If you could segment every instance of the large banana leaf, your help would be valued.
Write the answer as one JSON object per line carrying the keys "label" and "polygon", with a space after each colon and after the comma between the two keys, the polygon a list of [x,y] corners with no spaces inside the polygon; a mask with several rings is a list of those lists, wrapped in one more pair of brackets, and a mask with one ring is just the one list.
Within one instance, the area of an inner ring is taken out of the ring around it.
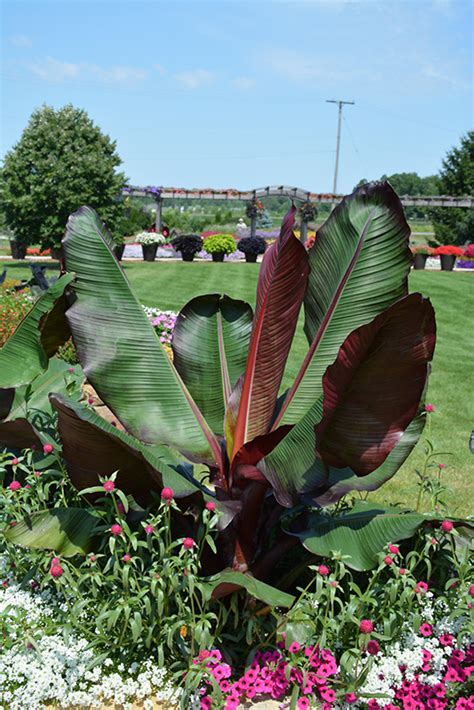
{"label": "large banana leaf", "polygon": [[55,419],[48,397],[51,392],[68,393],[78,400],[81,396],[81,384],[83,380],[83,374],[80,366],[74,366],[74,373],[69,373],[70,365],[59,359],[52,358],[46,371],[35,378],[31,384],[10,391],[10,405],[6,407],[0,422],[0,445],[18,448],[25,448],[40,444],[42,432],[53,435],[56,426]]}
{"label": "large banana leaf", "polygon": [[[63,298],[64,290],[74,278],[74,274],[66,274],[51,286],[38,300],[17,327],[0,351],[0,389],[16,388],[29,383],[38,375],[46,370],[48,366],[48,360],[67,339],[70,335],[62,315],[65,307],[65,302]],[[53,313],[55,317],[48,318]]]}
{"label": "large banana leaf", "polygon": [[173,340],[172,344],[175,366],[196,403],[214,432],[222,435],[224,431],[224,421],[225,409],[232,389],[245,369],[252,322],[252,309],[247,303],[218,294],[211,294],[194,298],[179,313],[173,333]]}
{"label": "large banana leaf", "polygon": [[348,467],[342,469],[328,466],[328,474],[324,489],[318,492],[314,491],[306,496],[302,496],[304,502],[323,507],[334,504],[350,491],[373,491],[377,489],[394,476],[407,458],[417,443],[423,430],[426,418],[425,412],[421,410],[406,429],[399,443],[394,447],[385,460],[377,469],[365,476],[361,477],[357,475]]}
{"label": "large banana leaf", "polygon": [[117,484],[120,489],[140,499],[148,499],[152,490],[159,492],[163,487],[172,487],[175,497],[185,497],[200,491],[210,492],[190,477],[180,474],[173,466],[181,462],[168,447],[149,446],[145,445],[134,437],[118,429],[101,417],[92,409],[67,397],[51,394],[50,402],[58,414],[58,428],[63,447],[62,451],[72,483],[79,490],[98,485],[98,475],[107,476],[118,470]]}
{"label": "large banana leaf", "polygon": [[40,549],[49,549],[66,557],[71,557],[77,554],[86,554],[91,548],[94,536],[94,531],[100,522],[93,514],[83,508],[54,508],[48,510],[40,511],[33,514],[13,527],[8,527],[4,533],[7,540],[12,543],[31,548]]}
{"label": "large banana leaf", "polygon": [[128,431],[142,441],[151,444],[167,444],[187,455],[219,465],[221,460],[220,446],[158,339],[111,249],[108,234],[95,211],[83,206],[69,218],[63,244],[67,269],[76,272],[77,278],[73,284],[76,300],[67,313],[72,335],[86,376],[104,401]]}
{"label": "large banana leaf", "polygon": [[305,331],[310,347],[294,385],[290,389],[274,425],[274,429],[282,423],[294,424],[300,420],[322,394],[322,378],[327,367],[334,361],[345,338],[356,328],[371,321],[384,310],[408,293],[407,279],[411,263],[411,256],[408,244],[410,231],[399,199],[388,183],[371,183],[360,188],[341,202],[318,232],[317,240],[309,253],[310,274],[304,302],[305,314]]}
{"label": "large banana leaf", "polygon": [[435,315],[430,301],[415,293],[397,302],[368,324],[360,327],[347,337],[340,349],[336,361],[327,370],[323,379],[323,416],[316,428],[316,442],[318,451],[327,464],[341,468],[349,465],[357,475],[366,475],[379,467],[400,439],[408,425],[416,415],[428,374],[428,367],[433,355],[436,335]]}
{"label": "large banana leaf", "polygon": [[322,512],[311,513],[304,521],[295,521],[295,526],[301,526],[298,530],[290,529],[286,531],[290,534],[296,535],[310,552],[325,557],[331,557],[333,552],[340,552],[350,557],[344,561],[350,567],[357,570],[369,570],[377,565],[377,556],[388,543],[395,542],[411,537],[420,525],[436,517],[392,507],[387,507],[359,500],[348,513],[332,516]]}
{"label": "large banana leaf", "polygon": [[295,208],[292,209],[283,222],[280,236],[266,252],[259,274],[255,312],[246,368],[243,380],[238,414],[233,437],[233,455],[235,456],[244,444],[257,436],[267,433],[271,422],[283,374],[296,326],[299,312],[306,288],[309,270],[306,250],[293,233]]}
{"label": "large banana leaf", "polygon": [[404,432],[416,415],[428,374],[428,364],[432,357],[435,341],[435,321],[432,305],[418,294],[412,294],[394,304],[370,323],[355,330],[342,345],[335,363],[328,368],[324,378],[324,397],[320,396],[305,415],[264,459],[257,466],[272,486],[280,504],[291,508],[301,496],[314,500],[340,478],[349,482],[355,474],[366,475],[378,469],[394,447],[405,441],[382,474],[395,475],[393,468],[398,459],[406,460],[405,445],[410,448],[418,427],[413,426],[404,441]]}

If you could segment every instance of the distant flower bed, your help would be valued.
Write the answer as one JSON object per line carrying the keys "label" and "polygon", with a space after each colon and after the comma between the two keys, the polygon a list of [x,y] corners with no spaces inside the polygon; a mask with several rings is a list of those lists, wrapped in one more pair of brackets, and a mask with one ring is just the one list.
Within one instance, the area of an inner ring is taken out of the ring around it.
{"label": "distant flower bed", "polygon": [[151,323],[154,327],[161,342],[170,346],[171,344],[173,330],[175,326],[177,315],[174,311],[161,311],[159,308],[143,306],[145,312]]}
{"label": "distant flower bed", "polygon": [[463,256],[463,250],[459,247],[452,245],[442,245],[432,250],[432,256],[440,256],[444,255],[457,256]]}
{"label": "distant flower bed", "polygon": [[51,249],[47,248],[49,249],[42,250],[37,247],[28,247],[26,251],[26,254],[30,256],[50,256],[51,252]]}

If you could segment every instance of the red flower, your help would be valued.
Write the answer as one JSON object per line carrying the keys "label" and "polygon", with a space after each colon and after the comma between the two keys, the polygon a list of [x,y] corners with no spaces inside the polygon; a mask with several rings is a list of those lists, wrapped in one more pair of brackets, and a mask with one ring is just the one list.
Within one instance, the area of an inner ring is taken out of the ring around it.
{"label": "red flower", "polygon": [[363,619],[360,621],[359,628],[360,632],[364,634],[369,634],[373,631],[374,627],[373,623],[371,620]]}
{"label": "red flower", "polygon": [[431,413],[434,412],[434,405],[429,403],[425,405],[425,410],[427,413]]}
{"label": "red flower", "polygon": [[58,564],[53,564],[50,569],[50,574],[55,578],[59,577],[63,574],[63,570],[61,566]]}
{"label": "red flower", "polygon": [[374,641],[373,639],[368,641],[367,646],[367,652],[371,655],[376,655],[379,653],[380,649],[379,643],[375,640]]}
{"label": "red flower", "polygon": [[44,454],[49,454],[53,452],[53,446],[50,444],[44,444],[43,446],[43,450]]}
{"label": "red flower", "polygon": [[389,551],[393,554],[398,554],[399,552],[399,548],[397,545],[391,544],[389,546]]}
{"label": "red flower", "polygon": [[168,502],[171,502],[173,498],[174,494],[173,490],[169,487],[166,487],[162,489],[161,496],[162,499]]}
{"label": "red flower", "polygon": [[448,533],[452,531],[454,526],[452,522],[448,520],[444,520],[441,524],[441,528],[444,532]]}
{"label": "red flower", "polygon": [[326,565],[322,564],[318,566],[318,571],[321,576],[327,576],[329,573],[329,569]]}
{"label": "red flower", "polygon": [[110,531],[113,536],[117,536],[121,534],[123,530],[122,531],[122,527],[118,524],[113,524],[110,529]]}
{"label": "red flower", "polygon": [[414,591],[418,594],[422,593],[426,593],[428,590],[428,584],[424,582],[421,581],[416,584]]}
{"label": "red flower", "polygon": [[389,566],[393,564],[393,559],[388,554],[384,559],[384,563]]}
{"label": "red flower", "polygon": [[131,561],[131,556],[127,553],[122,556],[122,561],[126,563],[127,563]]}
{"label": "red flower", "polygon": [[208,511],[213,512],[215,511],[216,507],[215,503],[211,501],[210,501],[206,503],[205,507]]}
{"label": "red flower", "polygon": [[104,482],[103,487],[104,490],[109,493],[113,491],[115,488],[115,483],[111,480],[106,480],[108,481]]}
{"label": "red flower", "polygon": [[16,491],[20,489],[21,489],[21,484],[20,482],[15,480],[16,481],[12,481],[9,485],[9,489],[12,491]]}
{"label": "red flower", "polygon": [[193,547],[195,543],[193,539],[189,537],[183,539],[183,547],[188,550],[191,550]]}
{"label": "red flower", "polygon": [[459,247],[452,245],[442,245],[433,250],[433,256],[449,255],[456,256],[463,256],[463,250]]}

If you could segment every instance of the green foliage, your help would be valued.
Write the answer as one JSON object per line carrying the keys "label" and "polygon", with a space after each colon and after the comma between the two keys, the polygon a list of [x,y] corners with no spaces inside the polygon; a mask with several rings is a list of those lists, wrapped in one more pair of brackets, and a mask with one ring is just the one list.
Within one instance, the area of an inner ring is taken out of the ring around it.
{"label": "green foliage", "polygon": [[[426,195],[428,196],[442,194],[441,181],[437,175],[432,175],[424,177],[419,176],[416,172],[405,172],[401,173],[395,173],[388,176],[384,174],[379,180],[383,181],[387,180],[399,196],[409,195],[413,196],[420,195]],[[423,208],[410,206],[405,209],[407,219],[426,219],[429,212],[427,208]],[[356,188],[368,182],[365,178],[359,181]]]}
{"label": "green foliage", "polygon": [[215,234],[208,237],[204,240],[204,248],[207,253],[212,254],[223,253],[227,255],[233,253],[236,249],[236,243],[232,235],[226,234]]}
{"label": "green foliage", "polygon": [[[440,174],[440,193],[456,196],[474,195],[474,131],[470,131],[461,138],[460,145],[451,149],[445,157]],[[462,245],[472,240],[474,225],[474,209],[446,208],[436,208],[429,211],[434,225],[436,240],[439,244],[457,244]]]}
{"label": "green foliage", "polygon": [[134,235],[139,232],[147,230],[151,225],[154,220],[153,216],[149,210],[145,208],[138,202],[129,197],[124,202],[124,207],[123,216],[118,220],[114,235],[116,243],[122,243],[124,237]]}
{"label": "green foliage", "polygon": [[114,234],[123,215],[123,202],[121,198],[121,189],[125,181],[125,176],[115,170],[121,161],[116,151],[116,144],[96,126],[84,111],[69,105],[57,110],[46,105],[34,111],[18,143],[6,154],[1,172],[0,210],[4,214],[6,222],[19,241],[29,244],[38,242],[45,248],[59,246],[69,214],[82,204],[88,204],[95,208]]}

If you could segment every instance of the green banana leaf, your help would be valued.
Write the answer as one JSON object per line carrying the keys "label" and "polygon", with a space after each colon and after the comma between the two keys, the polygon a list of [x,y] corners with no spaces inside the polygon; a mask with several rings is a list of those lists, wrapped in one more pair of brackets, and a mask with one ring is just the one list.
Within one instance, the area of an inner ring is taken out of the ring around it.
{"label": "green banana leaf", "polygon": [[438,517],[400,509],[393,506],[385,506],[359,500],[349,512],[333,516],[323,512],[311,512],[307,519],[301,523],[301,529],[295,531],[293,527],[285,531],[289,534],[297,536],[305,547],[312,553],[324,557],[331,557],[333,552],[339,552],[350,557],[344,562],[353,569],[362,571],[374,568],[377,564],[377,556],[387,544],[397,542],[411,537],[422,524]]}
{"label": "green banana leaf", "polygon": [[305,331],[310,347],[294,385],[290,388],[273,428],[277,428],[280,424],[296,424],[322,394],[322,379],[327,367],[333,363],[345,338],[358,327],[371,321],[384,310],[408,293],[407,280],[411,264],[409,245],[410,230],[405,218],[400,200],[389,184],[385,182],[365,185],[343,199],[317,233],[315,244],[309,252],[310,273],[304,302],[305,316]]}
{"label": "green banana leaf", "polygon": [[[0,351],[0,390],[19,387],[28,384],[38,375],[47,369],[49,359],[68,338],[70,334],[61,315],[65,308],[65,302],[63,298],[64,291],[74,278],[74,274],[66,274],[51,286],[38,300],[17,327]],[[52,313],[52,319],[47,318]]]}
{"label": "green banana leaf", "polygon": [[253,315],[251,307],[247,303],[219,294],[209,294],[192,299],[179,313],[173,333],[172,345],[174,356],[174,364],[197,405],[214,432],[223,436],[225,410],[232,389],[245,369]]}
{"label": "green banana leaf", "polygon": [[294,596],[265,583],[255,578],[250,575],[228,569],[221,572],[209,578],[203,583],[203,587],[207,592],[209,597],[219,598],[227,595],[239,589],[244,589],[252,596],[270,606],[290,608],[295,600]]}
{"label": "green banana leaf", "polygon": [[190,475],[186,475],[180,467],[181,460],[169,447],[159,446],[147,446],[131,435],[120,430],[101,417],[91,408],[70,398],[55,393],[50,395],[51,404],[58,415],[58,428],[62,444],[62,452],[71,481],[77,489],[82,490],[99,484],[98,475],[107,476],[119,470],[116,482],[120,489],[138,499],[149,499],[152,490],[159,492],[164,487],[171,487],[176,498],[184,497],[200,492],[212,494]]}
{"label": "green banana leaf", "polygon": [[3,392],[10,392],[9,405],[5,407],[0,423],[0,446],[2,445],[21,449],[41,444],[42,434],[54,435],[56,428],[55,418],[48,397],[51,392],[67,393],[77,400],[82,396],[81,387],[84,378],[81,367],[76,365],[70,374],[71,365],[56,358],[51,358],[47,370],[35,378],[31,384]]}
{"label": "green banana leaf", "polygon": [[71,557],[77,554],[85,554],[90,550],[94,537],[94,531],[100,520],[84,508],[70,508],[55,508],[34,513],[23,521],[18,522],[16,526],[7,528],[4,532],[5,537],[9,542],[29,548],[42,549],[50,549],[65,557]]}
{"label": "green banana leaf", "polygon": [[67,269],[76,273],[77,277],[73,284],[76,300],[66,314],[80,359],[87,377],[102,399],[128,431],[140,440],[149,444],[165,444],[183,452],[185,456],[193,457],[220,466],[222,461],[220,445],[163,348],[112,251],[109,237],[96,212],[88,207],[83,207],[70,216],[63,244]]}

